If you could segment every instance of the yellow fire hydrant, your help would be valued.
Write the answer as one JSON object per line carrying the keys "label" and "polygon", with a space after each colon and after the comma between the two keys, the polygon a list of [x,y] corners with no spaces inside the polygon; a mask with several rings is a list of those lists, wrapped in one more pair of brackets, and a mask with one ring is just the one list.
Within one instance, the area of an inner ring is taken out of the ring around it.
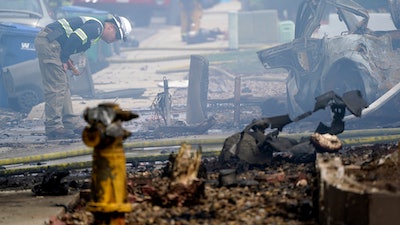
{"label": "yellow fire hydrant", "polygon": [[122,128],[122,122],[131,120],[138,117],[138,115],[129,111],[122,110],[117,104],[111,103],[104,103],[95,108],[87,108],[84,112],[84,119],[88,124],[83,131],[82,136],[83,142],[90,147],[94,147],[92,167],[91,194],[91,201],[88,203],[87,210],[93,213],[96,225],[125,225],[125,213],[131,212],[132,208],[130,203],[128,203],[127,196],[126,160],[122,142],[132,134]]}

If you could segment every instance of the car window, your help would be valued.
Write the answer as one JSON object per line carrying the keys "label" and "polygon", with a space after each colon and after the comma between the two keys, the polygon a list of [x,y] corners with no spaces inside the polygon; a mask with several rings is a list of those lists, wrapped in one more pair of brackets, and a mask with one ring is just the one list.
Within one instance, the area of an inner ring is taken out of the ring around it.
{"label": "car window", "polygon": [[0,0],[0,22],[13,23],[17,23],[29,25],[36,27],[43,27],[50,23],[54,21],[53,13],[47,9],[48,5],[48,0]]}
{"label": "car window", "polygon": [[1,9],[12,10],[22,10],[35,12],[41,14],[43,14],[42,9],[41,9],[39,0],[0,0],[0,7]]}

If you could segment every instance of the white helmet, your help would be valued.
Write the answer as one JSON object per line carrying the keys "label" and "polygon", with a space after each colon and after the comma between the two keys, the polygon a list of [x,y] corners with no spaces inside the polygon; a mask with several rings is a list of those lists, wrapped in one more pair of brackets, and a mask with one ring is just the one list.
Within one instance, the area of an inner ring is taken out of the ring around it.
{"label": "white helmet", "polygon": [[132,28],[131,24],[127,18],[120,16],[115,16],[112,18],[112,22],[116,25],[118,29],[117,36],[118,39],[126,41],[127,37],[132,30]]}

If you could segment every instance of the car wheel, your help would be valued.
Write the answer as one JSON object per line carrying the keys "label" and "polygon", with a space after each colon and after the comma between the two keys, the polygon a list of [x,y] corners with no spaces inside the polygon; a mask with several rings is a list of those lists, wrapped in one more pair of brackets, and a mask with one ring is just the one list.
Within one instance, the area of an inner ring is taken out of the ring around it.
{"label": "car wheel", "polygon": [[328,74],[326,75],[322,85],[322,90],[323,90],[322,94],[329,91],[334,91],[337,95],[341,96],[345,93],[349,91],[355,90],[359,90],[362,94],[365,99],[366,95],[364,83],[362,77],[368,77],[369,75],[363,67],[357,67],[354,62],[347,60],[340,60],[332,66]]}
{"label": "car wheel", "polygon": [[10,106],[13,110],[24,113],[29,113],[32,109],[33,107],[42,102],[43,102],[43,94],[38,88],[32,87],[28,87],[21,89],[18,91],[16,91],[16,97],[15,99],[11,99],[10,104]]}
{"label": "car wheel", "polygon": [[[321,94],[332,91],[338,96],[342,97],[344,93],[351,91],[358,90],[360,91],[363,98],[368,101],[368,97],[366,93],[363,77],[366,79],[370,76],[366,69],[362,66],[356,66],[354,62],[347,60],[341,60],[333,66],[332,66],[330,71],[327,75],[324,82],[323,91]],[[326,111],[332,118],[333,114],[330,110]],[[346,109],[346,115],[350,115],[352,113]]]}
{"label": "car wheel", "polygon": [[341,76],[328,80],[325,86],[326,92],[330,91],[330,90],[334,91],[337,95],[341,96],[345,93],[352,90],[360,90],[363,94],[364,92],[364,88],[362,83],[362,79],[356,75],[347,77]]}
{"label": "car wheel", "polygon": [[397,29],[400,29],[400,0],[388,0],[389,7],[392,20]]}

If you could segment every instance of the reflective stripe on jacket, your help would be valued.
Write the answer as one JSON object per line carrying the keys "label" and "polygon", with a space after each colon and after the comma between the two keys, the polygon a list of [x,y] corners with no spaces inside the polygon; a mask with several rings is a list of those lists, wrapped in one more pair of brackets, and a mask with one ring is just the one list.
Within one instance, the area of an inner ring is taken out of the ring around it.
{"label": "reflective stripe on jacket", "polygon": [[91,45],[93,43],[97,42],[101,38],[104,28],[103,23],[97,19],[93,17],[87,17],[81,16],[75,17],[61,19],[46,26],[55,32],[59,32],[60,34],[56,39],[60,44],[62,49],[61,54],[61,62],[67,62],[71,54],[73,54],[86,51]]}

